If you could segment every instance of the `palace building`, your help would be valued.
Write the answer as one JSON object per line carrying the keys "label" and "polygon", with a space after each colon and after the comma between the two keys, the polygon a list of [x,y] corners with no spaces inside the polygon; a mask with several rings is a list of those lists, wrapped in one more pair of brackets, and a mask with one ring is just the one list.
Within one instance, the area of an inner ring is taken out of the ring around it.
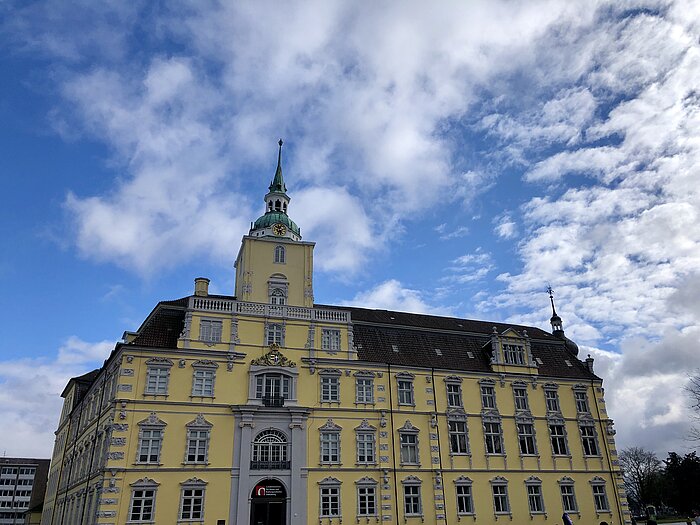
{"label": "palace building", "polygon": [[551,333],[529,326],[313,303],[313,242],[303,241],[300,228],[289,218],[290,200],[281,172],[281,140],[277,169],[265,198],[265,213],[252,224],[235,261],[236,279],[234,296],[209,294],[207,278],[196,278],[192,296],[159,302],[136,331],[126,333],[101,368],[70,380],[62,394],[65,399],[57,430],[41,524],[154,524],[267,525],[364,523],[433,524],[559,523],[565,511],[575,523],[589,525],[630,523],[615,447],[613,424],[606,411],[602,379],[593,373],[593,359],[578,360],[578,347],[566,337],[552,298]]}

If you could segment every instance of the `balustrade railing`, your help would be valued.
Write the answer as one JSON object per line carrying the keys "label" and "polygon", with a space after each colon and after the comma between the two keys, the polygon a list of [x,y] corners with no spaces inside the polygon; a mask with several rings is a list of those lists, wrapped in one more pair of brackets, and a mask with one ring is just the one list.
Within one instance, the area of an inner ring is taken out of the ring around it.
{"label": "balustrade railing", "polygon": [[235,313],[239,314],[316,321],[339,322],[346,323],[350,321],[350,315],[349,311],[298,307],[300,306],[278,305],[256,303],[217,298],[195,296],[190,298],[190,307],[196,310],[220,313]]}

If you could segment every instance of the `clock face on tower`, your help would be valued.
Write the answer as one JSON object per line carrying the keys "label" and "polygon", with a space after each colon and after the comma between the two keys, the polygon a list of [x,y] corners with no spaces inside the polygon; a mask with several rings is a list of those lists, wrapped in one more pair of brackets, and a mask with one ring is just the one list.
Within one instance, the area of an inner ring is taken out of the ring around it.
{"label": "clock face on tower", "polygon": [[285,225],[281,224],[282,223],[278,223],[273,225],[272,230],[274,234],[278,236],[282,236],[285,235],[287,230]]}

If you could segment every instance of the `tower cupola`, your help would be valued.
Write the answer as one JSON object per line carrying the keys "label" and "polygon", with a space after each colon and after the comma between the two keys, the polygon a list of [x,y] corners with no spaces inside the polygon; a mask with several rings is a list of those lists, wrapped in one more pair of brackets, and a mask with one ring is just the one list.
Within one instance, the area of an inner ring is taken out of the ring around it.
{"label": "tower cupola", "polygon": [[547,289],[549,296],[552,309],[552,315],[550,319],[550,323],[552,327],[552,334],[556,337],[564,341],[565,347],[575,356],[577,356],[579,351],[577,344],[565,336],[565,334],[561,317],[556,312],[553,294],[553,289],[549,285]]}
{"label": "tower cupola", "polygon": [[281,155],[283,142],[281,138],[278,143],[279,147],[278,154],[278,161],[275,174],[268,188],[268,193],[264,196],[265,206],[265,214],[257,219],[251,226],[249,235],[257,237],[263,237],[270,236],[287,238],[298,241],[301,240],[300,228],[288,217],[288,210],[290,199],[286,192],[287,191],[282,172]]}

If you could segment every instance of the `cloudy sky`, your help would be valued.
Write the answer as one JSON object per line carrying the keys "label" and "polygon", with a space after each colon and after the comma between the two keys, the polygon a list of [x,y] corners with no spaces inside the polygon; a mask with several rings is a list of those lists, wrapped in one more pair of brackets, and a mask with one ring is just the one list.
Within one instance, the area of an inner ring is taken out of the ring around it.
{"label": "cloudy sky", "polygon": [[284,137],[284,170],[291,199],[290,212],[306,239],[316,241],[316,302],[353,304],[531,324],[547,329],[550,312],[545,286],[552,285],[567,334],[596,359],[596,371],[603,376],[620,448],[633,445],[650,448],[664,457],[668,451],[688,452],[689,402],[681,393],[690,373],[700,367],[700,5],[694,0],[465,2],[95,2],[0,2],[0,169],[4,206],[0,209],[2,308],[5,317],[0,344],[0,418],[3,422],[0,450],[10,455],[50,455],[65,380],[100,365],[124,330],[135,330],[157,301],[191,294],[193,277],[208,276],[216,293],[233,292],[233,262],[242,236],[263,209],[262,197],[275,169],[277,138]]}

